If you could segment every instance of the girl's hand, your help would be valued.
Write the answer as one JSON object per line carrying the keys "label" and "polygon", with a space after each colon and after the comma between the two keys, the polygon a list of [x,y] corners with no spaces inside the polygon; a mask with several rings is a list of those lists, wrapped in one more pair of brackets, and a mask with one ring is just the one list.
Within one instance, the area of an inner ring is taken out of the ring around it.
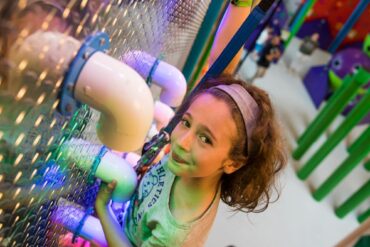
{"label": "girl's hand", "polygon": [[105,209],[111,199],[113,190],[115,189],[117,183],[116,180],[114,180],[108,184],[104,183],[101,184],[97,197],[95,202],[95,206],[97,211]]}

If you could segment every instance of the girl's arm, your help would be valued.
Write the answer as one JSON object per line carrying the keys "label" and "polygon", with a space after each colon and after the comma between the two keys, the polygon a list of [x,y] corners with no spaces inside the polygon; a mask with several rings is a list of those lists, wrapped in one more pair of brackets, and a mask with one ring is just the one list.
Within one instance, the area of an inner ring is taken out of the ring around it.
{"label": "girl's arm", "polygon": [[116,185],[116,181],[114,180],[107,185],[103,184],[100,189],[96,199],[95,206],[97,214],[101,222],[106,239],[110,247],[132,247],[132,246],[121,227],[114,219],[108,210],[107,205],[111,198],[112,192]]}

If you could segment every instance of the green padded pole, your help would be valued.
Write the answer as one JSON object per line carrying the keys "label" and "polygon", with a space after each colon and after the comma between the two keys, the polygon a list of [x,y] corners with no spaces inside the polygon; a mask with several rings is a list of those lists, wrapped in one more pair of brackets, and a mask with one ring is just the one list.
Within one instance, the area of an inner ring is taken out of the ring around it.
{"label": "green padded pole", "polygon": [[370,160],[368,160],[364,165],[365,169],[368,171],[370,171]]}
{"label": "green padded pole", "polygon": [[190,93],[195,85],[198,81],[198,77],[199,77],[207,62],[211,52],[212,46],[214,41],[215,35],[212,35],[209,40],[207,45],[206,46],[205,51],[200,60],[191,78],[189,78],[188,85],[188,93]]}
{"label": "green padded pole", "polygon": [[220,0],[211,1],[207,11],[191,49],[185,64],[182,70],[182,72],[187,81],[190,79],[198,63],[202,53],[208,40],[212,33],[212,28],[216,23],[225,3],[224,1]]}
{"label": "green padded pole", "polygon": [[370,194],[370,180],[364,185],[349,198],[341,205],[335,210],[335,214],[340,218],[344,217],[361,203],[368,198],[369,198]]}
{"label": "green padded pole", "polygon": [[[312,132],[316,132],[318,129],[322,129],[321,127],[326,120],[327,117],[336,105],[337,103],[345,105],[346,101],[345,103],[341,98],[339,101],[338,97],[343,98],[343,95],[347,90],[350,86],[350,84],[355,84],[352,86],[357,86],[357,83],[352,83],[354,79],[354,75],[346,75],[344,79],[343,80],[342,86],[340,86],[326,102],[324,106],[317,115],[304,132],[298,139],[297,142],[300,144],[304,140],[308,138],[306,137],[312,134]],[[326,128],[331,122],[324,127]]]}
{"label": "green padded pole", "polygon": [[363,97],[359,103],[352,110],[343,122],[338,128],[326,141],[304,166],[299,170],[297,174],[300,179],[306,179],[320,163],[335,147],[351,130],[352,128],[362,120],[362,118],[366,116],[370,110],[370,87],[367,92]]}
{"label": "green padded pole", "polygon": [[370,208],[364,212],[357,217],[358,221],[361,223],[365,221],[366,219],[370,217]]}
{"label": "green padded pole", "polygon": [[370,139],[370,127],[369,127],[361,134],[360,138],[359,138],[353,143],[351,145],[348,149],[348,152],[351,153],[355,150],[359,148],[361,148],[362,138],[365,138],[366,135],[368,139],[369,137]]}
{"label": "green padded pole", "polygon": [[303,23],[305,18],[310,10],[311,10],[313,6],[317,0],[307,0],[304,4],[298,15],[296,19],[292,25],[290,32],[290,34],[286,42],[285,43],[285,47],[287,47],[295,35],[296,35]]}
{"label": "green padded pole", "polygon": [[350,101],[356,94],[359,88],[366,84],[370,79],[370,74],[361,68],[354,77],[348,76],[345,77],[343,85],[340,90],[333,95],[333,99],[329,101],[314,120],[309,126],[300,139],[298,147],[294,151],[292,155],[295,160],[300,159],[309,148],[318,138],[333,121],[344,109]]}
{"label": "green padded pole", "polygon": [[367,129],[356,141],[358,144],[354,150],[350,154],[335,171],[331,174],[329,178],[325,180],[323,184],[313,193],[313,197],[317,200],[320,201],[332,191],[351,171],[365,158],[370,151],[370,125]]}

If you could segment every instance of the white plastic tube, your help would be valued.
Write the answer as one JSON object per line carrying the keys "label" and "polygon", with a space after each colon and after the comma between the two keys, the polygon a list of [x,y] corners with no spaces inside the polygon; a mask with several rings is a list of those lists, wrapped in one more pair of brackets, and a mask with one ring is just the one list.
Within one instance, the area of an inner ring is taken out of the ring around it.
{"label": "white plastic tube", "polygon": [[132,152],[119,152],[112,150],[112,152],[123,158],[125,160],[133,167],[135,167],[136,166],[138,161],[140,160],[141,156],[139,154]]}
{"label": "white plastic tube", "polygon": [[158,85],[162,90],[160,96],[160,100],[164,103],[172,107],[176,107],[180,105],[185,95],[187,86],[185,77],[183,75],[176,67],[162,61],[159,61],[156,68],[152,68],[155,64],[156,58],[145,52],[135,50],[137,51],[131,51],[123,55],[121,60],[128,65],[133,68],[142,76],[147,79],[150,74],[154,84]]}
{"label": "white plastic tube", "polygon": [[159,132],[159,130],[167,125],[174,115],[174,110],[167,105],[159,101],[155,101],[154,108],[154,120],[156,124],[157,129]]}
{"label": "white plastic tube", "polygon": [[103,230],[102,226],[99,219],[90,215],[85,218],[84,222],[81,222],[85,214],[84,208],[77,204],[68,201],[60,197],[57,204],[57,209],[52,213],[51,218],[52,222],[56,224],[61,225],[65,228],[73,233],[75,233],[80,224],[83,224],[78,235],[83,238],[90,241],[94,241],[98,245],[103,247],[108,246]]}
{"label": "white plastic tube", "polygon": [[130,67],[107,55],[101,52],[96,52],[87,62],[80,74],[75,89],[75,97],[79,100],[91,106],[101,112],[97,128],[97,134],[102,143],[115,150],[122,151],[133,151],[138,149],[142,146],[153,119],[153,98],[149,88],[139,74]]}
{"label": "white plastic tube", "polygon": [[132,152],[130,152],[123,155],[125,156],[124,159],[133,167],[135,167],[140,159],[141,157],[140,155]]}
{"label": "white plastic tube", "polygon": [[159,101],[155,101],[154,108],[154,121],[147,135],[147,139],[148,141],[158,134],[161,129],[167,125],[174,115],[174,111],[167,105]]}
{"label": "white plastic tube", "polygon": [[[129,200],[136,187],[137,181],[137,176],[132,166],[122,158],[110,151],[107,151],[100,161],[95,173],[95,177],[99,178],[103,181],[108,183],[115,179],[118,182],[112,194],[112,200],[115,202],[124,202]],[[61,147],[61,156],[60,158],[73,163],[83,170],[90,172],[93,167],[94,162],[102,146],[96,144],[92,144],[86,141],[79,139],[72,139],[64,143]]]}

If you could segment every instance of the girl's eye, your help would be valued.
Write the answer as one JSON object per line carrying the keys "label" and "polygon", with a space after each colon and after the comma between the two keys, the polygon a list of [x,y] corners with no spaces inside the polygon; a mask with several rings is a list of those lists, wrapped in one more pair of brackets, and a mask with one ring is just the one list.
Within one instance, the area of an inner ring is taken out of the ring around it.
{"label": "girl's eye", "polygon": [[182,125],[188,128],[190,128],[190,124],[188,120],[184,119],[182,119],[181,122]]}
{"label": "girl's eye", "polygon": [[208,137],[204,135],[200,135],[199,138],[202,142],[208,144],[212,144],[212,141]]}

